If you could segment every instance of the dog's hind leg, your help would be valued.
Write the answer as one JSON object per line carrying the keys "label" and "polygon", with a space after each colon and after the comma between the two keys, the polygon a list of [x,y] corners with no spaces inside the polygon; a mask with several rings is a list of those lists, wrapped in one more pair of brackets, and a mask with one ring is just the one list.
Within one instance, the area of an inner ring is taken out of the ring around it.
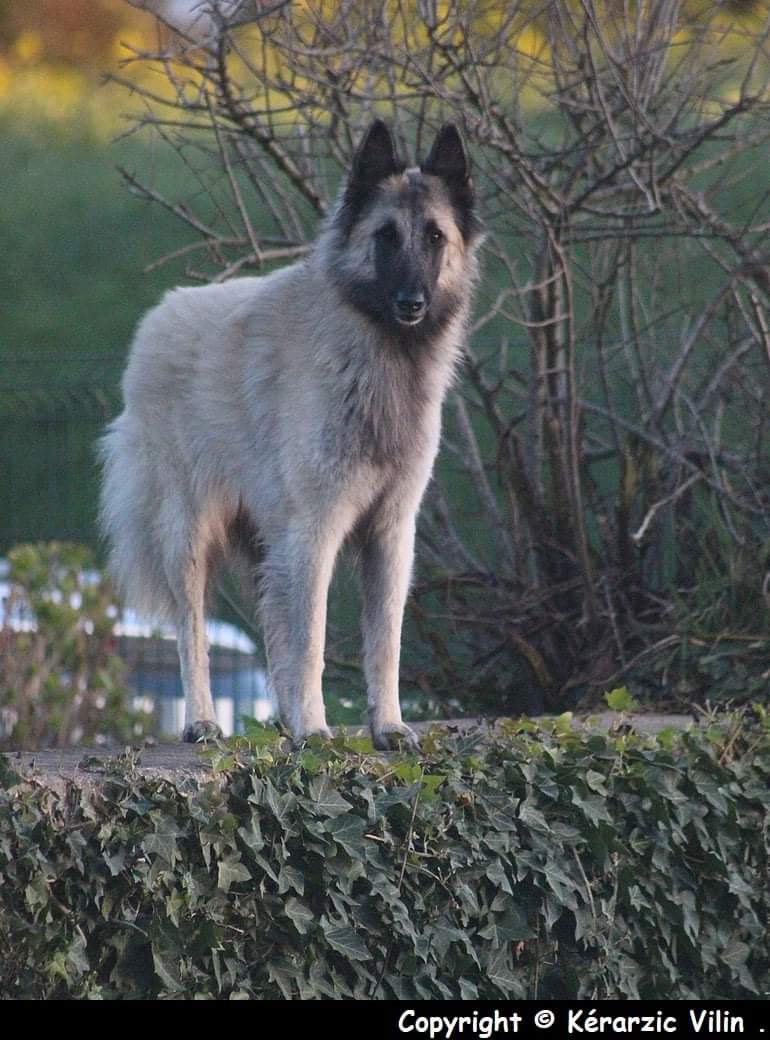
{"label": "dog's hind leg", "polygon": [[194,743],[220,736],[221,732],[217,724],[210,686],[208,643],[205,627],[204,607],[207,577],[207,553],[203,539],[199,537],[196,542],[188,542],[188,550],[180,562],[176,579],[172,584],[176,605],[177,641],[183,690],[185,698],[185,725],[182,737],[184,742]]}

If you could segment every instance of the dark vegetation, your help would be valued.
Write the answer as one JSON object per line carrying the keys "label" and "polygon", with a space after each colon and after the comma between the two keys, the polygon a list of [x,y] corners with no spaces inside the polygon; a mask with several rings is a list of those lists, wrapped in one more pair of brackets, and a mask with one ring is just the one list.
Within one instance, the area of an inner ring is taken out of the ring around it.
{"label": "dark vegetation", "polygon": [[30,778],[13,785],[13,757],[0,758],[6,789],[0,791],[0,996],[7,998],[435,998],[736,999],[766,994],[770,982],[768,821],[770,814],[770,734],[765,711],[725,717],[689,734],[662,733],[655,741],[619,731],[606,735],[577,733],[565,717],[540,728],[529,722],[510,723],[500,735],[426,736],[420,757],[375,757],[367,740],[312,741],[301,753],[282,753],[275,732],[254,727],[247,738],[208,752],[216,772],[209,782],[185,784],[143,777],[136,752],[110,763],[88,760],[94,783],[58,792]]}

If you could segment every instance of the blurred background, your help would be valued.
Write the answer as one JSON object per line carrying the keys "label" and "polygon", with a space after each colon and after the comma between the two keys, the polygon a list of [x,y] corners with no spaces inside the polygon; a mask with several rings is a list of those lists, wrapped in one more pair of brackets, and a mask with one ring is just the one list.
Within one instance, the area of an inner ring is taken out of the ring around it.
{"label": "blurred background", "polygon": [[[305,250],[373,107],[390,119],[410,151],[446,116],[459,121],[471,148],[490,236],[464,389],[448,410],[446,446],[424,516],[421,567],[408,619],[404,661],[407,715],[565,710],[627,683],[640,697],[672,705],[767,696],[770,583],[767,240],[770,212],[767,3],[668,0],[506,4],[298,2],[277,5],[279,16],[241,32],[267,5],[254,0],[130,3],[125,0],[0,0],[0,601],[0,747],[128,739],[180,729],[181,693],[172,635],[121,611],[98,568],[96,437],[120,407],[119,383],[132,333],[141,314],[171,286],[265,268],[266,258]],[[224,598],[212,629],[215,695],[226,732],[271,715],[256,631],[237,605]],[[329,721],[359,723],[364,706],[358,657],[355,584],[344,567],[334,590]],[[579,390],[581,421],[565,434],[565,387]],[[570,300],[544,291],[562,282]]]}
{"label": "blurred background", "polygon": [[2,374],[3,478],[0,482],[0,553],[21,540],[68,539],[94,544],[93,511],[95,470],[90,466],[95,432],[111,412],[126,348],[139,315],[182,274],[178,268],[144,272],[151,259],[182,244],[185,238],[173,218],[131,197],[116,168],[163,166],[163,149],[148,154],[151,143],[134,138],[112,142],[129,126],[123,115],[132,107],[126,92],[102,80],[154,32],[153,18],[119,0],[34,0],[30,4],[0,3],[0,172],[4,189],[0,210],[4,261],[0,275],[0,370]]}

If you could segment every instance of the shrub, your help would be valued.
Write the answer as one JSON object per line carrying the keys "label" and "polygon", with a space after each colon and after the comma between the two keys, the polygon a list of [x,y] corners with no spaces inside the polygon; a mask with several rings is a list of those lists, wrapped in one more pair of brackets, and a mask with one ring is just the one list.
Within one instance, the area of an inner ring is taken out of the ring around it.
{"label": "shrub", "polygon": [[113,592],[103,575],[96,569],[91,551],[82,545],[54,542],[17,546],[9,552],[9,593],[0,616],[0,747],[38,748],[137,739],[149,731],[150,715],[130,711],[123,663],[114,652],[114,626],[117,613]]}
{"label": "shrub", "polygon": [[423,998],[734,998],[766,993],[770,979],[768,828],[770,821],[770,724],[762,710],[751,720],[741,716],[682,735],[663,733],[653,741],[623,732],[578,734],[564,717],[544,727],[520,720],[495,736],[427,734],[421,757],[375,756],[365,740],[310,741],[301,752],[284,753],[272,731],[256,729],[211,753],[214,774],[202,784],[143,776],[136,752],[103,766],[97,782],[81,789],[69,783],[61,796],[39,781],[8,776],[0,800],[0,997]]}

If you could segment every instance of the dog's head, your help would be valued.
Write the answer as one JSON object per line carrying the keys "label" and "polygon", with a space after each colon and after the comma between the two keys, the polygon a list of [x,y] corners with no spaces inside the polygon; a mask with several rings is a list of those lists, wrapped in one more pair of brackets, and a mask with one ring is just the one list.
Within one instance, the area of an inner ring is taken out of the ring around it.
{"label": "dog's head", "polygon": [[392,137],[385,123],[377,119],[360,142],[335,220],[338,237],[337,271],[346,299],[378,323],[395,329],[428,332],[441,327],[468,295],[469,264],[481,235],[467,155],[457,126],[448,123],[440,130],[426,159],[419,166],[409,167],[398,158]]}

